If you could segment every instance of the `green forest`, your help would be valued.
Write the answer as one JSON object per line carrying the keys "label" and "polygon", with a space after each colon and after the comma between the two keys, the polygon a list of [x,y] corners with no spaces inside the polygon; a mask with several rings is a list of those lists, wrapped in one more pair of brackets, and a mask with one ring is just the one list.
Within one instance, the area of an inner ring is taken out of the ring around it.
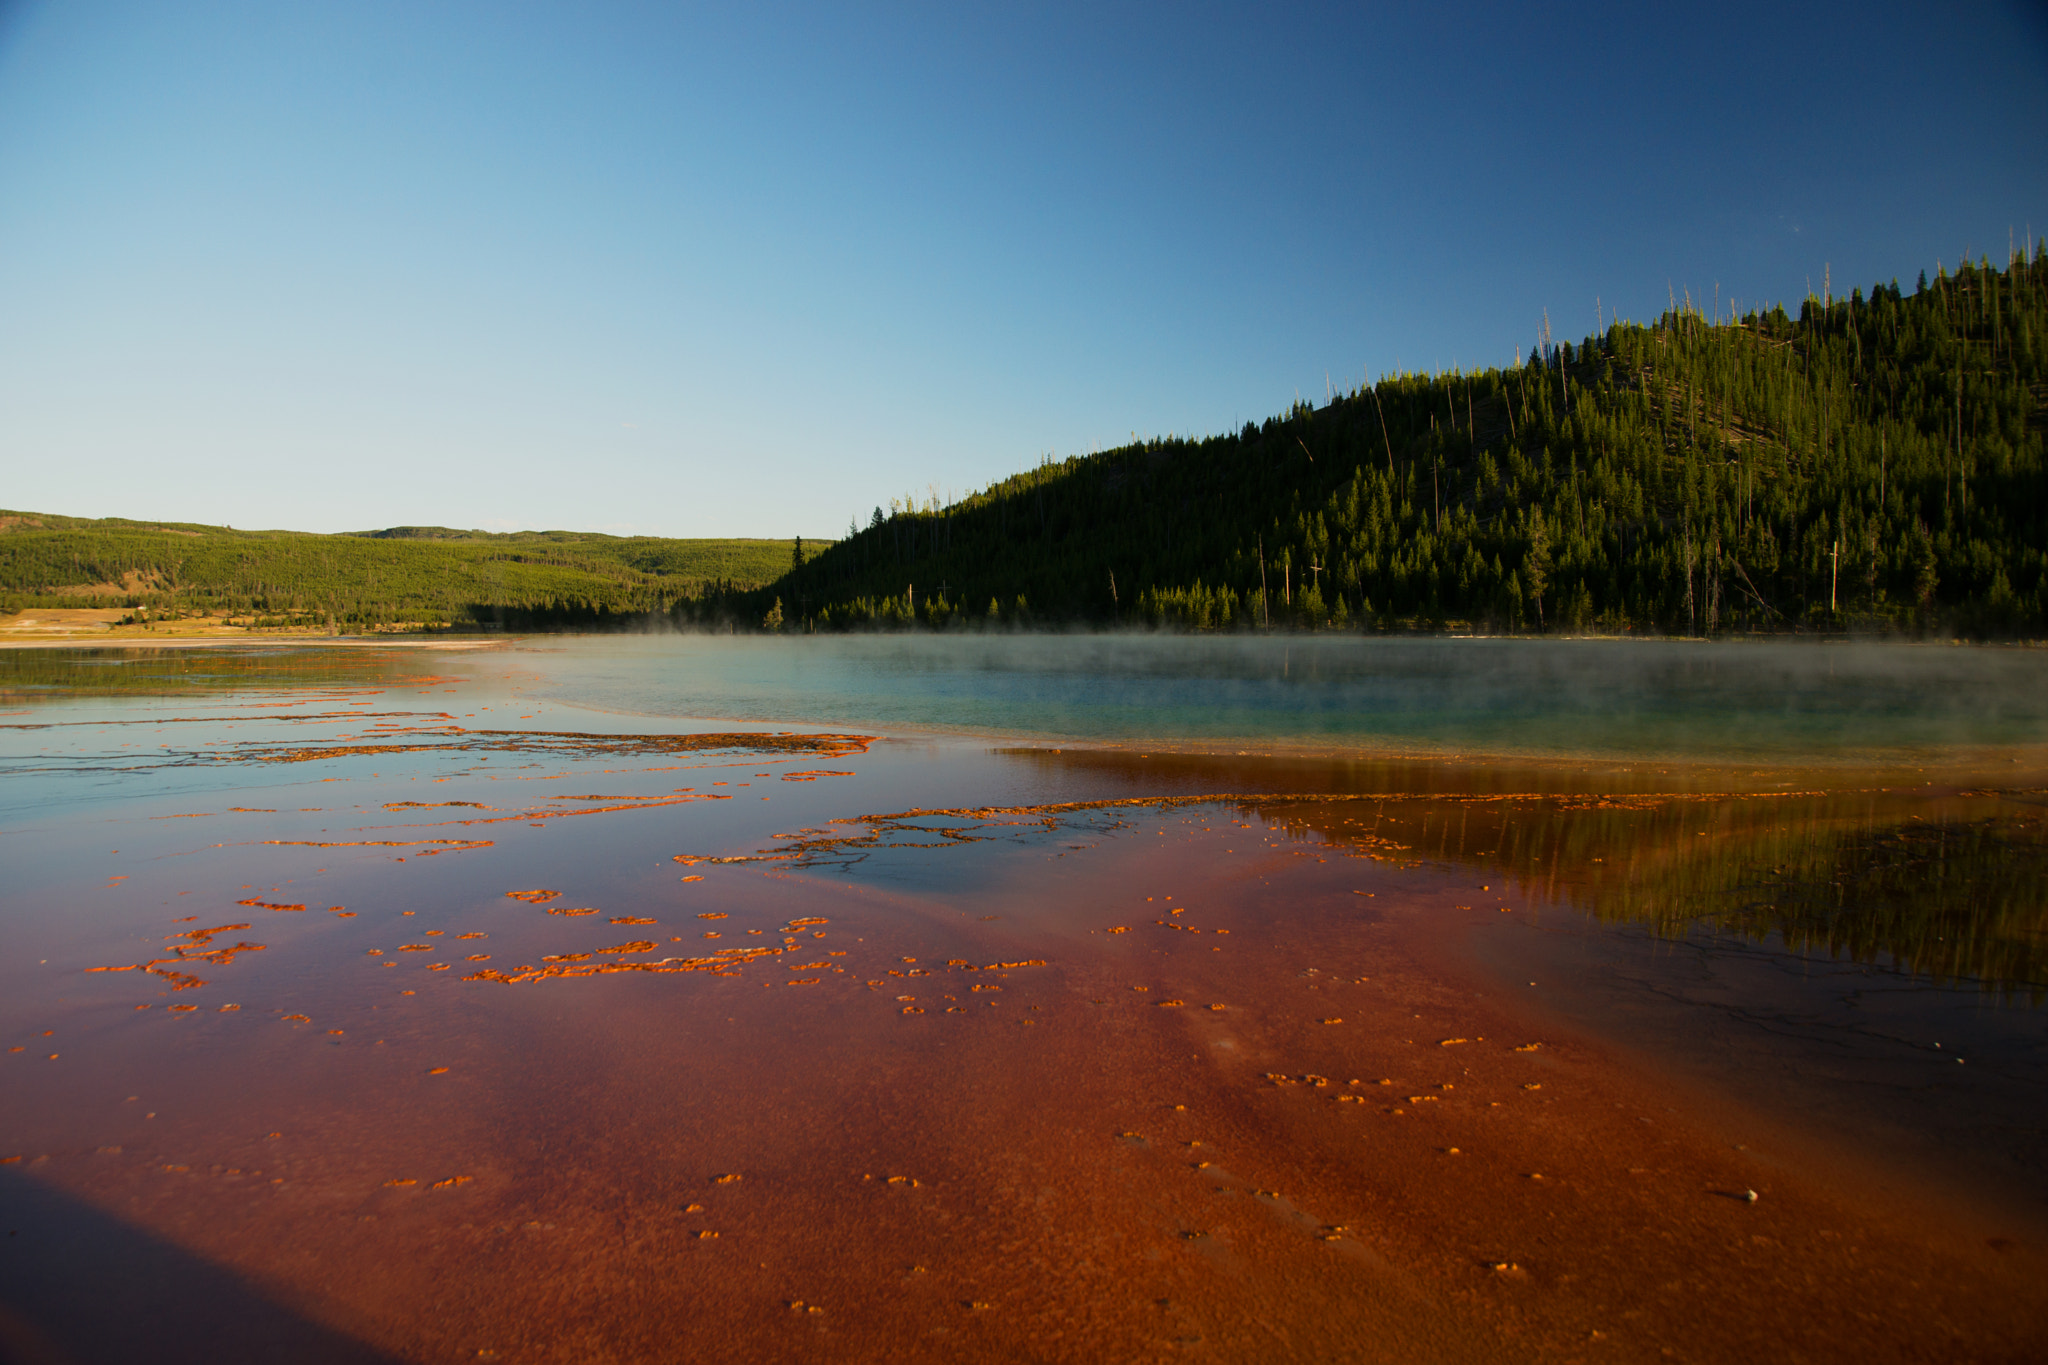
{"label": "green forest", "polygon": [[1033,468],[949,506],[893,506],[788,574],[757,598],[772,628],[831,628],[1072,623],[1197,629],[1390,629],[1708,634],[1791,630],[2038,635],[2048,623],[2048,517],[2048,248],[1996,268],[1981,260],[1901,290],[1895,282],[1807,299],[1795,318],[1780,307],[1717,319],[1685,301],[1648,326],[1618,321],[1579,343],[1543,344],[1518,368],[1397,376],[1208,440],[1155,439]]}
{"label": "green forest", "polygon": [[719,619],[793,564],[789,542],[753,539],[671,539],[547,531],[500,534],[423,526],[334,535],[0,512],[0,608],[16,612],[31,606],[128,607],[140,618],[164,620],[195,614],[246,616],[258,626],[359,628],[396,625],[522,629],[599,628],[673,615]]}
{"label": "green forest", "polygon": [[1909,292],[1892,282],[1723,319],[1679,300],[1651,325],[1617,321],[1576,344],[1544,342],[1515,368],[1395,376],[1209,439],[1160,438],[1037,466],[950,505],[896,501],[836,542],[627,538],[553,531],[500,534],[419,526],[335,536],[0,511],[0,607],[122,604],[150,617],[241,613],[264,623],[587,629],[650,624],[778,630],[1065,626],[1166,628],[1712,634],[1801,631],[2039,637],[2048,624],[2048,248],[1922,275]]}

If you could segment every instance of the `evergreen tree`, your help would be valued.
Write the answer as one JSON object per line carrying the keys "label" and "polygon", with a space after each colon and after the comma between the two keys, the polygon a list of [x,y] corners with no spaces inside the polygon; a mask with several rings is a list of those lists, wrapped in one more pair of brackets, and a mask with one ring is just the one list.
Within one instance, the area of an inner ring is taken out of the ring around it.
{"label": "evergreen tree", "polygon": [[[909,622],[910,580],[948,581],[974,598],[1031,599],[1039,622],[1109,622],[1115,609],[1105,585],[1114,571],[1120,602],[1150,624],[1198,630],[1261,627],[1261,564],[1282,574],[1270,587],[1273,620],[1305,627],[1362,627],[1704,632],[1845,629],[2037,634],[2048,627],[2048,248],[1998,267],[1968,262],[1904,297],[1894,283],[1716,322],[1684,303],[1645,326],[1616,320],[1582,342],[1541,344],[1512,369],[1393,377],[1216,437],[1157,439],[1034,467],[946,507],[900,502],[801,570],[821,625],[846,629]],[[1283,584],[1313,564],[1323,613],[1288,612]]]}

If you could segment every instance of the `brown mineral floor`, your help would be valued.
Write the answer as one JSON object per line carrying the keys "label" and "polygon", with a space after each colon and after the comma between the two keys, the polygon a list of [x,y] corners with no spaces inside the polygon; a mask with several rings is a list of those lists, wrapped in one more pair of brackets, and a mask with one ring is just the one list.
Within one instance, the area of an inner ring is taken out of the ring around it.
{"label": "brown mineral floor", "polygon": [[[468,774],[408,804],[422,775],[291,789],[353,802],[355,824],[293,825],[283,799],[162,813],[212,816],[204,845],[184,820],[147,824],[161,857],[54,879],[47,904],[157,903],[127,931],[22,941],[64,971],[10,1006],[1,1184],[0,1346],[21,1360],[1638,1360],[2030,1360],[2048,1347],[2048,1224],[2037,1184],[1998,1198],[1801,1121],[1782,1085],[1757,1094],[1610,1027],[1514,980],[1526,961],[1569,974],[1570,956],[1516,948],[1575,886],[1600,905],[1709,875],[1697,841],[1755,840],[1800,799],[1805,829],[1914,819],[1873,788],[1848,814],[1803,782],[1665,783],[1716,799],[1643,800],[1644,784],[1482,775],[1416,800],[1321,802],[1374,784],[1246,760],[1052,760],[1035,790],[1071,800],[833,823],[874,805],[892,751],[835,736],[724,757],[610,739],[553,788],[508,796],[513,773]],[[1913,798],[1942,827],[2037,839],[2026,802],[1976,789]],[[757,802],[751,838],[689,824],[762,795],[811,803],[778,826]],[[473,806],[517,816],[485,842],[454,838]],[[565,763],[555,728],[525,757]],[[986,776],[1018,761],[980,755],[964,766]]]}

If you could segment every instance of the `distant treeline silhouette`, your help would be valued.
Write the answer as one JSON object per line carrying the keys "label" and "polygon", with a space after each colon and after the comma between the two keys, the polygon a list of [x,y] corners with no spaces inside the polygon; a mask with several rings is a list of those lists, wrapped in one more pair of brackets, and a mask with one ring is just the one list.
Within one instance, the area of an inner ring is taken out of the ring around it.
{"label": "distant treeline silhouette", "polygon": [[1917,283],[1807,299],[1795,319],[1780,307],[1716,321],[1687,301],[1647,326],[1618,321],[1578,345],[1541,343],[1521,367],[1394,377],[1208,440],[1158,439],[1035,467],[949,506],[894,504],[757,595],[772,627],[829,629],[1002,623],[1234,628],[1713,632],[1855,629],[2037,635],[2048,621],[2048,490],[2043,457],[2048,387],[2048,248],[1996,268],[1981,260]]}

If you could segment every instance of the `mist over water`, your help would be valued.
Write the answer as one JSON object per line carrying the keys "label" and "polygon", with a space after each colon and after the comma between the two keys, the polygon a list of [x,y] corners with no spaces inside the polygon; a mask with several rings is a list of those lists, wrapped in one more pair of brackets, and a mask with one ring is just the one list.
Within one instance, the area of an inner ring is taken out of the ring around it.
{"label": "mist over water", "polygon": [[1803,761],[1910,757],[1936,749],[2034,745],[2048,740],[2048,652],[1897,645],[1076,635],[589,638],[528,646],[540,696],[645,715],[907,727],[1050,739],[1268,743],[1427,753]]}

